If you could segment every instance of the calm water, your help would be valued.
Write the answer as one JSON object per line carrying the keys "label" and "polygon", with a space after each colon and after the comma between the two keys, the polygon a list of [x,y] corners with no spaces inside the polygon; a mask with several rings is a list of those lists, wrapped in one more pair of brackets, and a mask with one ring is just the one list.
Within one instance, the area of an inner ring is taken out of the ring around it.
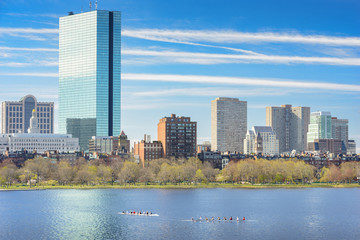
{"label": "calm water", "polygon": [[[57,190],[35,191],[16,191],[0,192],[0,239],[360,239],[360,189],[276,189],[256,190],[222,189],[168,190],[117,190]],[[192,217],[200,216],[241,217],[245,216],[247,220],[243,222],[216,222],[212,223],[187,221]],[[117,214],[123,210],[149,210],[160,215],[159,217],[130,216]]]}

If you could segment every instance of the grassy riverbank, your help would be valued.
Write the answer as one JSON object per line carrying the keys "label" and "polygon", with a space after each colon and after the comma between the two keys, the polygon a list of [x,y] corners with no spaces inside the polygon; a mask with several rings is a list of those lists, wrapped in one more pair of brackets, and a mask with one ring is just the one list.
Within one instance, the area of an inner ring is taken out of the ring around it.
{"label": "grassy riverbank", "polygon": [[57,189],[180,189],[215,188],[222,188],[245,189],[256,189],[279,188],[286,188],[290,189],[303,188],[360,188],[360,184],[354,184],[356,183],[348,184],[319,183],[307,184],[243,184],[220,183],[198,184],[168,184],[164,185],[156,184],[149,184],[147,185],[138,183],[140,184],[133,184],[121,185],[117,184],[111,185],[110,184],[104,185],[39,185],[30,187],[26,185],[17,184],[7,187],[1,186],[0,190],[34,190]]}

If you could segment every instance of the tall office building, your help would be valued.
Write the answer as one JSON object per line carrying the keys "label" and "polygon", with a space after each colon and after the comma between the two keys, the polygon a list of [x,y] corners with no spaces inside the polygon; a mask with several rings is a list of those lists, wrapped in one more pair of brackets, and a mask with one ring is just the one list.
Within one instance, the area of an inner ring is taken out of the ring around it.
{"label": "tall office building", "polygon": [[30,126],[30,120],[32,116],[33,110],[35,110],[37,114],[39,130],[39,133],[54,133],[54,102],[38,102],[34,95],[26,95],[18,101],[8,101],[2,102],[2,134],[13,133],[27,133]]}
{"label": "tall office building", "polygon": [[347,153],[348,141],[348,120],[346,119],[339,119],[336,117],[332,117],[331,121],[332,131],[332,138],[334,139],[338,139],[342,141],[342,153],[346,154]]}
{"label": "tall office building", "polygon": [[121,13],[116,11],[97,10],[78,14],[69,13],[69,15],[60,18],[59,23],[59,132],[71,134],[79,140],[81,150],[87,150],[89,141],[92,136],[116,136],[120,134],[120,127],[121,71],[120,67],[121,63],[120,55],[121,51]]}
{"label": "tall office building", "polygon": [[168,158],[172,157],[179,158],[183,158],[196,157],[197,131],[197,123],[192,121],[191,121],[190,117],[177,117],[174,113],[169,117],[165,117],[159,120],[158,127],[158,141],[162,142],[163,157]]}
{"label": "tall office building", "polygon": [[290,105],[281,105],[281,107],[266,107],[266,125],[272,127],[276,135],[279,140],[279,153],[290,152],[293,150],[300,152],[307,150],[307,137],[308,127],[310,120],[310,107],[293,107]]}
{"label": "tall office building", "polygon": [[221,97],[217,98],[211,102],[211,149],[214,151],[219,151],[223,152],[227,151],[234,152],[243,152],[243,143],[246,135],[247,129],[247,101],[240,101],[236,98],[229,98]]}
{"label": "tall office building", "polygon": [[316,138],[317,139],[331,139],[332,137],[332,124],[331,126],[332,121],[330,112],[312,112],[310,116],[310,121],[309,128],[307,136],[307,143],[314,142]]}

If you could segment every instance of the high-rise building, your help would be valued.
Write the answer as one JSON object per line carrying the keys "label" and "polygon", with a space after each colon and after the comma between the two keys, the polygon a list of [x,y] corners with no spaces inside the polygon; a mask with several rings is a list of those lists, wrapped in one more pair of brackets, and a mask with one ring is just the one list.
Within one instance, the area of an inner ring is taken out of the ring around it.
{"label": "high-rise building", "polygon": [[279,155],[279,141],[276,136],[276,134],[270,126],[255,126],[251,128],[253,129],[247,131],[246,137],[244,140],[244,153],[247,154],[253,154],[251,153],[257,154],[261,153],[262,154]]}
{"label": "high-rise building", "polygon": [[316,139],[331,139],[332,137],[332,127],[331,122],[332,124],[331,116],[330,112],[312,112],[310,116],[310,121],[309,128],[307,136],[307,141],[308,143],[312,142]]}
{"label": "high-rise building", "polygon": [[219,151],[223,152],[227,151],[234,152],[243,152],[243,141],[244,141],[247,129],[247,101],[240,101],[236,98],[229,98],[221,97],[217,98],[211,102],[211,147],[212,151]]}
{"label": "high-rise building", "polygon": [[310,121],[310,107],[293,107],[290,105],[281,105],[281,107],[266,107],[266,125],[272,127],[276,135],[279,140],[279,153],[290,152],[294,150],[300,152],[304,152],[307,148],[307,139],[308,125]]}
{"label": "high-rise building", "polygon": [[62,133],[68,133],[79,139],[81,150],[87,150],[89,142],[92,136],[118,136],[120,133],[120,126],[121,72],[120,51],[121,53],[121,13],[117,11],[97,10],[78,14],[71,13],[67,16],[61,17],[59,21],[59,131]]}
{"label": "high-rise building", "polygon": [[165,117],[160,120],[158,124],[158,141],[162,142],[163,150],[163,157],[168,158],[172,157],[179,158],[183,158],[196,157],[197,131],[197,123],[192,121],[191,121],[190,117],[177,117],[174,113],[169,117]]}
{"label": "high-rise building", "polygon": [[27,133],[30,126],[30,120],[32,116],[33,110],[35,110],[37,114],[38,121],[39,133],[54,133],[54,102],[38,102],[34,95],[26,95],[18,101],[8,101],[2,102],[2,134],[13,133]]}
{"label": "high-rise building", "polygon": [[346,119],[339,119],[335,117],[332,117],[331,121],[332,131],[332,138],[334,139],[338,139],[342,141],[342,153],[346,154],[347,153],[348,141],[348,120]]}

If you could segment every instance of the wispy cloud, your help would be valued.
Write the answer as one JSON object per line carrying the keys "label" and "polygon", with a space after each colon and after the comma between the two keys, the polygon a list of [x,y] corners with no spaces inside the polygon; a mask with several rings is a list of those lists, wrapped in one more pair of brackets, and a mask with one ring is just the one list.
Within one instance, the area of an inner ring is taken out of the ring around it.
{"label": "wispy cloud", "polygon": [[58,49],[56,48],[24,48],[14,47],[10,47],[0,46],[0,50],[13,51],[33,51],[50,52],[58,52]]}
{"label": "wispy cloud", "polygon": [[327,45],[354,46],[360,46],[360,37],[343,37],[319,35],[306,35],[295,32],[280,33],[268,32],[258,32],[253,33],[245,32],[227,31],[221,30],[217,31],[201,30],[182,30],[160,29],[126,29],[121,32],[123,36],[138,38],[156,41],[173,42],[175,41],[190,42],[226,43],[257,43],[261,42],[286,43],[316,44]]}
{"label": "wispy cloud", "polygon": [[199,83],[208,84],[215,84],[238,85],[267,86],[273,87],[292,88],[312,89],[325,90],[335,90],[340,91],[359,92],[360,90],[360,85],[342,84],[331,83],[325,82],[315,82],[299,81],[287,79],[272,79],[250,78],[215,76],[193,75],[181,75],[159,74],[135,74],[129,73],[127,74],[122,74],[122,79],[132,81],[149,81],[172,82]]}
{"label": "wispy cloud", "polygon": [[241,97],[250,96],[279,96],[286,95],[294,91],[277,91],[276,89],[262,88],[252,89],[248,89],[245,91],[242,89],[210,87],[204,87],[202,88],[184,88],[170,89],[150,91],[135,92],[132,94],[136,96],[147,97],[154,97],[177,96],[224,96],[243,96]]}
{"label": "wispy cloud", "polygon": [[347,58],[325,57],[313,57],[291,56],[284,56],[268,55],[260,54],[254,55],[242,54],[218,54],[208,53],[190,52],[168,51],[158,51],[138,49],[125,49],[122,51],[122,55],[141,56],[162,57],[168,59],[165,61],[160,61],[163,63],[176,62],[198,64],[212,64],[235,63],[240,63],[238,62],[247,63],[271,63],[292,64],[296,63],[309,64],[340,65],[347,65],[360,66],[360,58]]}
{"label": "wispy cloud", "polygon": [[55,14],[50,14],[52,13],[45,14],[41,14],[25,13],[4,13],[5,15],[19,17],[30,17],[28,16],[34,17],[38,17],[53,18],[57,19],[63,15]]}
{"label": "wispy cloud", "polygon": [[25,76],[42,77],[58,77],[58,73],[54,73],[40,72],[0,72],[0,76]]}
{"label": "wispy cloud", "polygon": [[[145,81],[168,82],[175,82],[194,83],[209,84],[242,85],[249,86],[276,87],[298,89],[334,90],[339,91],[356,92],[360,92],[360,85],[348,84],[341,84],[325,82],[302,81],[290,79],[272,79],[258,78],[236,77],[217,76],[195,75],[186,75],[164,74],[148,74],[126,73],[121,74],[122,80],[129,81]],[[26,76],[49,77],[58,77],[58,73],[34,72],[0,72],[0,76]]]}
{"label": "wispy cloud", "polygon": [[0,34],[9,34],[18,33],[35,34],[58,34],[58,29],[52,28],[10,28],[0,27]]}

